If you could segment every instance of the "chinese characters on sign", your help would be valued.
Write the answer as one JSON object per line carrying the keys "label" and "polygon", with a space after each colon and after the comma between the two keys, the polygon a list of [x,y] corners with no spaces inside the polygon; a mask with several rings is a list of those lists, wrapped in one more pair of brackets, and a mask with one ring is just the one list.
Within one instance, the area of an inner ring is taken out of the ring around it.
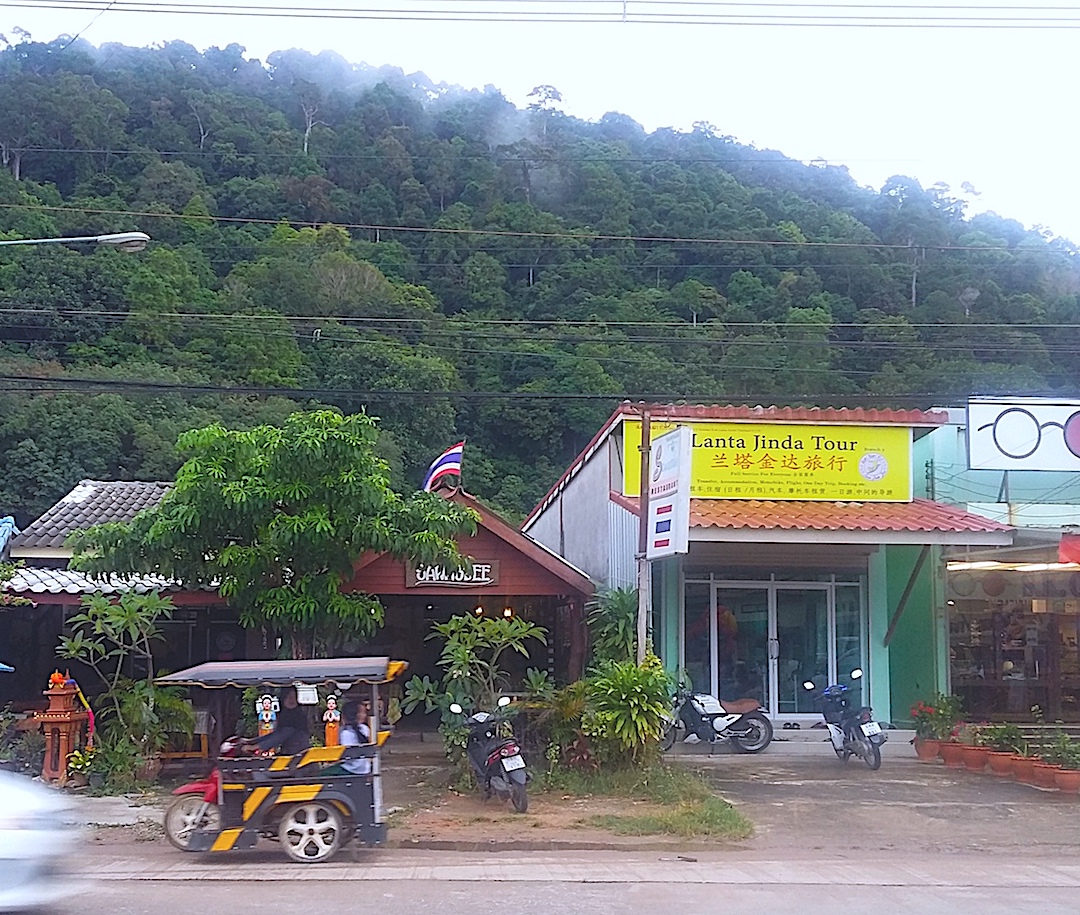
{"label": "chinese characters on sign", "polygon": [[[821,425],[699,422],[691,424],[691,497],[700,498],[825,500],[906,502],[912,499],[911,450],[911,428],[896,426]],[[635,454],[641,437],[641,422],[624,422],[624,446],[627,454]],[[631,496],[639,494],[639,473],[635,461],[624,462],[624,494]],[[673,428],[672,424],[653,421],[651,437],[653,441]]]}

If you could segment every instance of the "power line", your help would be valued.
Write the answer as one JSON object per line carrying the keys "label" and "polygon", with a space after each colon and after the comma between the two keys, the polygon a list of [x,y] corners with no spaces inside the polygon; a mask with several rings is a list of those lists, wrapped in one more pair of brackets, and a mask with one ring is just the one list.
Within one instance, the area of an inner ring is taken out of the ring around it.
{"label": "power line", "polygon": [[[1008,246],[874,243],[712,238],[696,238],[673,236],[624,235],[588,232],[548,232],[446,227],[433,227],[337,222],[326,220],[323,225],[340,228],[384,232],[482,236],[579,241],[627,241],[672,244],[730,245],[734,246],[900,250],[908,252],[929,251],[944,251],[1013,252]],[[60,206],[20,203],[0,203],[0,208],[133,217],[267,225],[286,225],[312,228],[310,221],[287,219],[267,219],[248,217],[223,217],[95,208],[80,206]]]}
{"label": "power line", "polygon": [[[750,4],[741,5],[736,13],[719,4],[682,3],[648,4],[636,0],[602,3],[585,1],[544,10],[544,0],[521,6],[498,9],[473,0],[465,0],[439,8],[438,0],[428,0],[428,7],[308,8],[262,5],[241,5],[158,2],[154,0],[113,0],[113,12],[330,20],[365,20],[576,24],[725,25],[729,26],[954,29],[1080,29],[1080,17],[1056,14],[1075,10],[1015,9],[1025,15],[1007,16],[995,13],[1015,11],[1010,8],[990,9],[970,15],[940,15],[959,11],[958,7],[924,7],[915,15],[891,13],[888,8],[870,15],[848,12],[813,12],[814,8],[791,4],[787,13],[760,13]],[[104,10],[106,0],[4,0],[0,5],[13,8],[84,10]],[[659,12],[649,9],[658,5],[670,8]],[[697,12],[694,8],[707,8],[708,12]],[[1033,12],[1055,15],[1029,15]]]}

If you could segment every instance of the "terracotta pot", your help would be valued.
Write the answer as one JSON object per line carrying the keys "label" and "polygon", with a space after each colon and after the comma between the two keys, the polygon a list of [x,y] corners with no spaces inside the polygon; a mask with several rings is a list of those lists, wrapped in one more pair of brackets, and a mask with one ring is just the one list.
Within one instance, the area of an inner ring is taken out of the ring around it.
{"label": "terracotta pot", "polygon": [[985,768],[990,751],[989,748],[964,745],[962,753],[963,766],[968,769],[974,771],[981,771]]}
{"label": "terracotta pot", "polygon": [[917,756],[920,761],[936,761],[942,741],[934,739],[917,737],[914,741],[914,745]]}
{"label": "terracotta pot", "polygon": [[1037,759],[1033,757],[1012,756],[1012,771],[1015,778],[1019,781],[1029,784],[1034,784],[1034,769]]}
{"label": "terracotta pot", "polygon": [[1034,784],[1039,787],[1050,789],[1056,789],[1056,785],[1055,774],[1062,769],[1059,765],[1041,762],[1037,762],[1034,767]]}
{"label": "terracotta pot", "polygon": [[1080,792],[1080,769],[1067,769],[1061,768],[1055,774],[1055,782],[1056,786],[1060,791],[1074,794]]}
{"label": "terracotta pot", "polygon": [[88,774],[81,772],[75,772],[67,774],[66,786],[75,788],[82,787],[86,787],[89,782]]}
{"label": "terracotta pot", "polygon": [[136,772],[136,776],[139,781],[146,782],[154,782],[160,773],[163,766],[163,761],[160,756],[144,757],[143,763],[139,767]]}
{"label": "terracotta pot", "polygon": [[940,754],[944,762],[947,767],[960,768],[964,766],[963,758],[964,746],[958,743],[952,742],[943,742],[940,749]]}
{"label": "terracotta pot", "polygon": [[1014,756],[1011,752],[995,751],[990,751],[987,758],[987,762],[992,773],[997,776],[1004,777],[1012,777],[1013,773],[1013,760]]}

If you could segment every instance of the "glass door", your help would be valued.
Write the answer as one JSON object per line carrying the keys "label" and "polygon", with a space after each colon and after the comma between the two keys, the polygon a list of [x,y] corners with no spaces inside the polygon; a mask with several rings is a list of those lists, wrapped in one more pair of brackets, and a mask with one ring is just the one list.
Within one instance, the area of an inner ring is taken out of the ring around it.
{"label": "glass door", "polygon": [[768,649],[769,629],[769,591],[767,587],[738,588],[718,587],[714,590],[716,630],[716,652],[715,695],[723,699],[755,698],[766,708],[770,707]]}
{"label": "glass door", "polygon": [[775,627],[772,646],[777,701],[774,713],[780,715],[813,714],[816,710],[812,693],[803,688],[803,683],[808,680],[813,681],[819,688],[830,683],[830,659],[829,590],[827,586],[815,588],[802,585],[793,588],[777,587],[775,593]]}

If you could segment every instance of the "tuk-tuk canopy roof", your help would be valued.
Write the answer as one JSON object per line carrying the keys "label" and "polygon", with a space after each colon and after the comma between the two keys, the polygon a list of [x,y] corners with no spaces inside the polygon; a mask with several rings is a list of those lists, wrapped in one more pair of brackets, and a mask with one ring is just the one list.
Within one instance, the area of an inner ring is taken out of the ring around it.
{"label": "tuk-tuk canopy roof", "polygon": [[343,688],[358,682],[373,684],[386,683],[400,676],[409,665],[403,661],[393,661],[386,657],[318,659],[210,662],[157,678],[155,682],[160,685],[199,686],[211,688],[236,687],[240,688],[265,686],[286,687],[301,684],[341,684]]}

